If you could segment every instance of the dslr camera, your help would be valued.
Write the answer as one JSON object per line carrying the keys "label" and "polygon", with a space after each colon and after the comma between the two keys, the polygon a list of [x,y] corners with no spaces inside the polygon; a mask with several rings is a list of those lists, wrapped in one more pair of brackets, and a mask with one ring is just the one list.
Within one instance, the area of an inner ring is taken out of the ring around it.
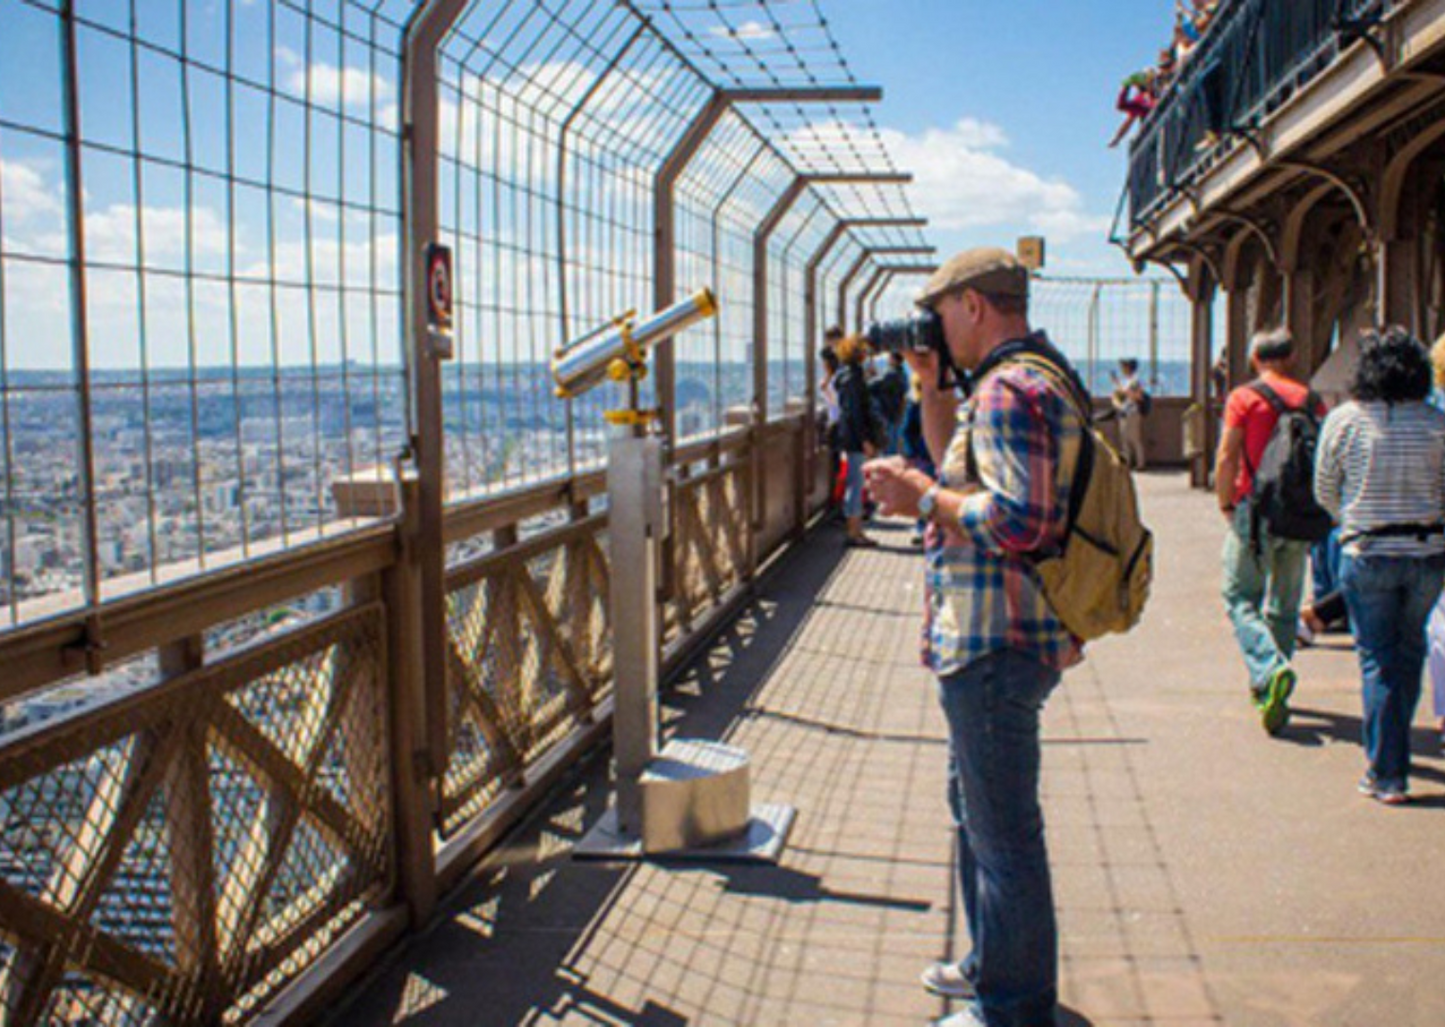
{"label": "dslr camera", "polygon": [[938,354],[939,389],[953,388],[958,379],[945,338],[941,320],[933,310],[921,310],[905,318],[873,323],[865,330],[865,337],[874,351],[880,353],[905,352],[932,352]]}

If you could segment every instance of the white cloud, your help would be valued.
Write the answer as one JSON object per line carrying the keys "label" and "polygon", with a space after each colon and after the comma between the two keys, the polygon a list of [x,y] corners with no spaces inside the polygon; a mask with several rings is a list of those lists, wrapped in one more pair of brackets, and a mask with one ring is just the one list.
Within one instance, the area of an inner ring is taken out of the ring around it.
{"label": "white cloud", "polygon": [[[193,207],[188,227],[185,209],[147,205],[139,211],[148,265],[157,260],[170,261],[181,258],[186,252],[187,230],[189,226],[193,256],[217,256],[226,253],[228,236],[224,220],[213,210],[200,206]],[[85,220],[87,258],[104,262],[131,264],[136,260],[136,207],[128,204],[114,204],[102,210],[87,213]]]}
{"label": "white cloud", "polygon": [[366,108],[375,98],[382,121],[395,116],[394,106],[395,88],[387,79],[356,67],[339,67],[323,61],[314,61],[307,65],[300,55],[285,47],[277,47],[277,57],[291,68],[285,79],[286,88],[299,97],[308,97],[313,104],[333,107]]}
{"label": "white cloud", "polygon": [[948,129],[931,128],[916,136],[885,128],[880,134],[896,163],[916,176],[909,195],[934,229],[961,230],[1000,225],[1018,225],[1044,234],[1057,243],[1107,231],[1110,218],[1087,212],[1081,193],[1063,179],[1048,178],[1010,161],[1001,151],[1008,149],[1008,137],[999,126],[967,117]]}
{"label": "white cloud", "polygon": [[764,41],[774,38],[776,33],[757,20],[750,20],[737,27],[717,26],[709,29],[710,34],[722,38],[729,38],[750,41]]}
{"label": "white cloud", "polygon": [[60,190],[49,187],[41,173],[31,166],[13,161],[0,160],[0,203],[4,203],[0,211],[7,222],[14,223],[40,217],[57,217],[63,213]]}

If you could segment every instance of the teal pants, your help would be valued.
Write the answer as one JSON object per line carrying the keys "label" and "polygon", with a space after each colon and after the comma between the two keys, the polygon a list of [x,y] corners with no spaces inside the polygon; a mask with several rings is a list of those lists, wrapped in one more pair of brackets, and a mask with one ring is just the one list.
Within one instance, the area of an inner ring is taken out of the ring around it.
{"label": "teal pants", "polygon": [[1239,505],[1224,543],[1223,557],[1224,571],[1223,598],[1254,689],[1260,689],[1276,671],[1288,664],[1293,656],[1310,543],[1273,538],[1263,527],[1258,551],[1251,540],[1248,505]]}

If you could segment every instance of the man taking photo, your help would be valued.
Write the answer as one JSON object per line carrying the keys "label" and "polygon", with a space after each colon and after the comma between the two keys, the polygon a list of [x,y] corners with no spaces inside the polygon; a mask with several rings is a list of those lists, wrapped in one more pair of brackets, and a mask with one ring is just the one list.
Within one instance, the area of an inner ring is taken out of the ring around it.
{"label": "man taking photo", "polygon": [[959,964],[937,963],[923,972],[923,986],[938,994],[968,1000],[966,1008],[939,1022],[946,1027],[1053,1027],[1057,1002],[1057,931],[1039,795],[1040,713],[1063,671],[1082,659],[1082,645],[1052,611],[1032,561],[1059,546],[1067,531],[1067,506],[1085,426],[1077,397],[1086,394],[1065,358],[1028,324],[1028,272],[1009,252],[977,248],[952,257],[931,277],[917,303],[940,319],[948,358],[974,385],[962,404],[952,389],[940,389],[936,354],[911,354],[908,359],[923,383],[924,434],[941,475],[938,483],[894,458],[868,464],[869,483],[884,512],[931,521],[932,543],[927,547],[928,607],[925,661],[936,676],[949,731],[949,801],[957,832],[957,872],[973,949]]}

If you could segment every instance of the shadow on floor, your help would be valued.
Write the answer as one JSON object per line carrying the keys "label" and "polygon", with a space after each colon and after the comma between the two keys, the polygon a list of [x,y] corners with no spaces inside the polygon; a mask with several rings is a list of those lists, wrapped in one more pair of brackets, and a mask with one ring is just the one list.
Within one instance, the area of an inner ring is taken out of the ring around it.
{"label": "shadow on floor", "polygon": [[[601,752],[580,765],[499,848],[485,870],[446,902],[435,924],[394,953],[326,1022],[335,1025],[509,1025],[533,1022],[540,1012],[551,1022],[571,1015],[588,1021],[642,1027],[679,1027],[689,1021],[675,1010],[648,999],[640,1008],[624,1008],[597,989],[578,968],[579,960],[603,920],[634,918],[643,934],[662,928],[642,907],[655,896],[633,884],[641,869],[635,864],[573,863],[569,852],[606,809],[611,795],[607,764]],[[749,704],[791,646],[845,555],[835,531],[824,528],[815,542],[782,559],[759,584],[757,597],[664,695],[664,733],[684,729],[688,737],[723,738],[739,720],[759,715]],[[723,892],[772,897],[794,904],[839,903],[913,912],[932,908],[929,902],[830,889],[817,876],[784,867],[717,866],[703,872],[693,865],[671,868],[673,878],[686,872],[720,882]],[[625,909],[617,906],[624,889],[630,897]]]}
{"label": "shadow on floor", "polygon": [[[1291,708],[1290,724],[1280,733],[1279,738],[1301,746],[1318,747],[1330,741],[1361,745],[1362,717],[1300,706]],[[1412,777],[1445,785],[1445,770],[1441,766],[1441,743],[1439,733],[1433,729],[1416,726],[1411,732]],[[1445,806],[1445,796],[1416,797],[1414,805],[1422,807]]]}

